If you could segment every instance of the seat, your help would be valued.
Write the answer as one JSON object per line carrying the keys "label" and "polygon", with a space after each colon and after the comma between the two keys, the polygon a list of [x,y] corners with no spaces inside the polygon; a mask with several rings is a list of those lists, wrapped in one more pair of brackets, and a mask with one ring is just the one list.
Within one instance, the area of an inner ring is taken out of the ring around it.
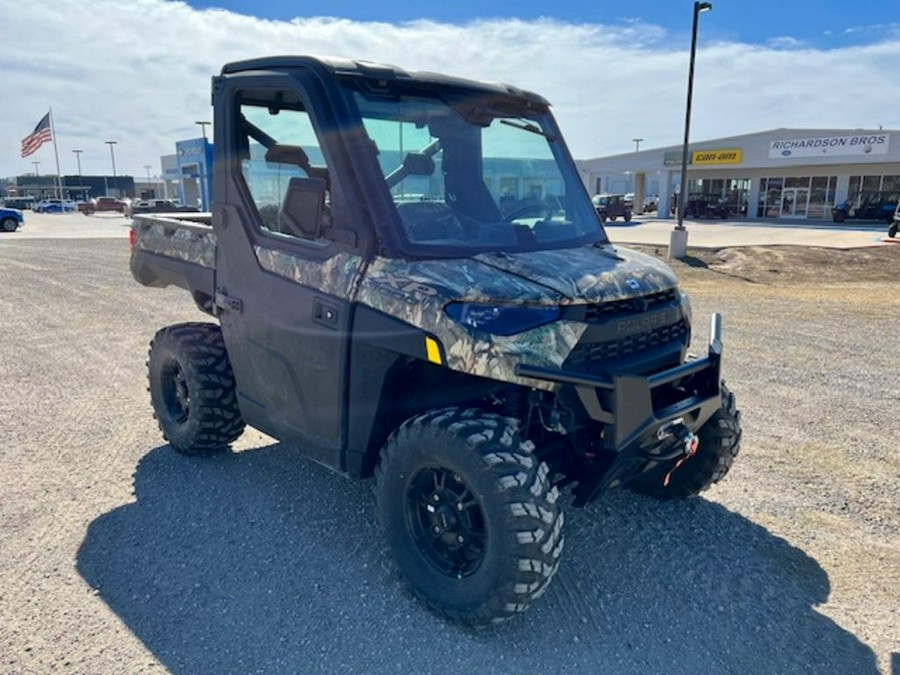
{"label": "seat", "polygon": [[284,196],[279,214],[280,231],[306,238],[321,238],[324,225],[325,194],[327,187],[325,179],[320,178],[311,178],[291,177]]}
{"label": "seat", "polygon": [[396,206],[409,239],[413,242],[425,242],[446,239],[458,239],[463,237],[463,229],[452,209],[442,202],[426,201],[403,202]]}

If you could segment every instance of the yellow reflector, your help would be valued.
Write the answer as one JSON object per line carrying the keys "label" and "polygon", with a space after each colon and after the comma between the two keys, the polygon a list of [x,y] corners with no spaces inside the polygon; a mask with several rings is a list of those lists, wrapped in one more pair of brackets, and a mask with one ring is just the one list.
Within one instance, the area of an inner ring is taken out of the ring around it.
{"label": "yellow reflector", "polygon": [[440,365],[442,364],[439,342],[432,337],[426,336],[425,339],[426,352],[428,361]]}

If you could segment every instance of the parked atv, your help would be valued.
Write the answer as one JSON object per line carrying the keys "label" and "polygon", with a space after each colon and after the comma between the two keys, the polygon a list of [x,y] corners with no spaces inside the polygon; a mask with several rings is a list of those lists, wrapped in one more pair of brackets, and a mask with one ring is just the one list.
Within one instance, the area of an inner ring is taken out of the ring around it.
{"label": "parked atv", "polygon": [[832,210],[833,222],[840,223],[848,219],[867,220],[880,220],[890,223],[900,200],[900,195],[895,192],[879,191],[874,192],[868,191],[860,191],[852,193],[844,202],[835,205]]}
{"label": "parked atv", "polygon": [[632,206],[627,202],[625,194],[599,194],[592,197],[592,202],[602,222],[614,221],[621,216],[626,222],[632,220]]}

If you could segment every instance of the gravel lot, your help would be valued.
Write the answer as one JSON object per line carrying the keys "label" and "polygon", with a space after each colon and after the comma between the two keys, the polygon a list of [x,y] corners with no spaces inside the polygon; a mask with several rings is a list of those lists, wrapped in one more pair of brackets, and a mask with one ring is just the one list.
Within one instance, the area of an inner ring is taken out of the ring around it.
{"label": "gravel lot", "polygon": [[[546,673],[900,673],[900,429],[900,361],[895,357],[900,298],[894,289],[900,246],[823,254],[759,248],[699,255],[675,266],[694,301],[697,351],[705,350],[707,316],[715,309],[725,314],[725,371],[745,418],[743,452],[728,478],[702,498],[670,505],[620,492],[567,515],[567,545],[560,571],[546,595],[517,621],[477,634],[440,621],[416,604],[399,577],[375,522],[371,484],[348,482],[256,432],[245,433],[232,453],[206,460],[183,458],[162,442],[150,412],[144,370],[147,343],[158,326],[199,317],[186,292],[140,288],[129,276],[125,238],[67,240],[0,237],[0,529],[0,672],[156,673],[297,672]],[[867,259],[863,274],[853,272],[860,255]]]}

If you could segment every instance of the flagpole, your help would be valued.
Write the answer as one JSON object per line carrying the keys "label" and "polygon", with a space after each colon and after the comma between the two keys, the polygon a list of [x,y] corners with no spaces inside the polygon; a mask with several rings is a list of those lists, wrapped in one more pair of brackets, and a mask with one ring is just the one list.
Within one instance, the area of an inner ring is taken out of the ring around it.
{"label": "flagpole", "polygon": [[54,148],[57,172],[57,198],[62,200],[62,184],[57,143],[57,139],[53,120],[52,105],[50,108],[50,120],[51,132]]}

